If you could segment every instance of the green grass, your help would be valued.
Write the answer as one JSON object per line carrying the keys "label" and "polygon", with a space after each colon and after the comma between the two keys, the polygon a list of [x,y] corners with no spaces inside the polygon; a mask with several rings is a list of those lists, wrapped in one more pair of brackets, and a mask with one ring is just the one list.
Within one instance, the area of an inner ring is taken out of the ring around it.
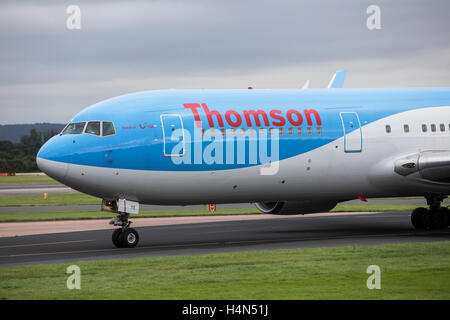
{"label": "green grass", "polygon": [[88,195],[80,193],[75,193],[73,194],[48,194],[45,200],[43,195],[21,196],[10,196],[0,197],[0,207],[13,206],[44,206],[67,205],[87,205],[98,204],[100,207],[101,199]]}
{"label": "green grass", "polygon": [[[24,212],[8,213],[0,213],[0,222],[38,221],[65,220],[94,219],[108,219],[116,215],[112,213],[104,212],[99,210],[67,211],[46,212],[44,206],[41,212],[27,212],[25,207]],[[213,215],[252,214],[261,214],[256,208],[230,209],[222,209],[219,207],[214,214],[210,214],[205,210],[162,210],[140,211],[139,215],[133,216],[133,218],[154,217],[200,216]],[[366,211],[370,212],[403,211],[411,211],[422,205],[420,204],[364,204],[360,205],[339,205],[331,211],[339,215],[339,212],[355,212]],[[53,195],[46,200],[39,199],[33,200],[37,196],[16,197],[19,198],[27,198],[24,203],[34,203],[35,200],[39,203],[46,201],[53,205],[65,205],[75,199],[80,198],[75,204],[96,204],[100,207],[100,203],[99,199],[89,196],[80,194],[74,194],[72,195]],[[17,200],[7,199],[4,204],[20,206]],[[3,200],[0,196],[0,205]],[[6,198],[16,198],[14,197],[3,197]],[[65,198],[69,197],[70,201]]]}
{"label": "green grass", "polygon": [[[73,194],[50,194],[45,200],[43,195],[25,196],[16,196],[0,197],[0,207],[19,206],[24,206],[23,212],[11,213],[0,213],[0,222],[25,221],[89,219],[110,218],[113,214],[95,210],[89,211],[75,211],[45,212],[45,206],[89,205],[98,205],[100,210],[101,200],[98,198],[80,193]],[[423,204],[379,204],[361,203],[363,204],[339,205],[331,211],[334,212],[353,212],[366,211],[370,212],[403,211],[411,211],[418,207],[423,206]],[[207,210],[190,210],[165,210],[141,211],[137,217],[158,217],[181,216],[191,216],[208,215]],[[256,208],[234,209],[221,209],[219,204],[218,209],[214,214],[216,215],[233,214],[256,214],[260,212]],[[42,212],[27,212],[25,206],[42,206]]]}
{"label": "green grass", "polygon": [[[0,222],[40,221],[74,220],[101,219],[110,219],[117,214],[99,211],[61,211],[59,212],[29,212],[7,213],[0,213]],[[162,210],[140,211],[139,215],[133,216],[132,214],[131,218],[160,217],[200,216],[213,215],[232,215],[253,214],[257,214],[260,212],[255,209],[250,208],[248,209],[219,209],[213,214],[209,213],[205,210]]]}
{"label": "green grass", "polygon": [[[44,199],[43,195],[21,196],[8,196],[0,197],[0,207],[9,206],[43,206],[66,205],[82,205],[99,204],[101,203],[101,199],[81,193],[75,193],[73,194],[48,194],[46,199]],[[360,211],[400,211],[413,209],[419,206],[423,206],[426,204],[418,202],[420,204],[382,204],[364,203],[352,205],[338,205],[333,211],[337,212],[348,211],[355,211],[356,209]],[[391,199],[403,199],[401,198],[388,198]]]}
{"label": "green grass", "polygon": [[[256,251],[222,254],[95,261],[74,263],[81,268],[81,290],[67,290],[66,285],[67,277],[66,268],[73,263],[0,268],[0,299],[220,299],[450,299],[450,242],[440,242],[363,246],[266,251]],[[381,290],[367,290],[366,281],[369,276],[366,272],[368,265],[378,265],[381,269]]]}
{"label": "green grass", "polygon": [[55,184],[60,183],[45,175],[34,175],[32,176],[0,176],[0,185],[18,185],[39,184]]}

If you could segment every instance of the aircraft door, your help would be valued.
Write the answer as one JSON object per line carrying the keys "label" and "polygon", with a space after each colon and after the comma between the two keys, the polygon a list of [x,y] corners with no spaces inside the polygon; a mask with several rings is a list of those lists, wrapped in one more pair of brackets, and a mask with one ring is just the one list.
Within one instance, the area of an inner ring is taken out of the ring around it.
{"label": "aircraft door", "polygon": [[180,157],[184,156],[185,150],[185,141],[183,124],[181,116],[178,114],[164,114],[160,116],[162,126],[163,134],[163,148],[164,156],[169,157]]}
{"label": "aircraft door", "polygon": [[359,118],[357,112],[341,112],[340,115],[343,127],[344,137],[344,152],[362,152],[362,132]]}

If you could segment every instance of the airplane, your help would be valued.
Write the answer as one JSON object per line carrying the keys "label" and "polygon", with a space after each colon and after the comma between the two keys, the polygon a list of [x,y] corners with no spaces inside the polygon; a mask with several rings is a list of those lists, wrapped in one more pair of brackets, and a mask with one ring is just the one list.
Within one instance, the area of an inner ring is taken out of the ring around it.
{"label": "airplane", "polygon": [[154,90],[123,95],[94,104],[75,115],[63,130],[44,144],[35,158],[40,169],[54,179],[76,190],[102,199],[102,210],[118,214],[109,222],[118,228],[113,231],[112,242],[118,248],[129,248],[138,245],[139,235],[130,225],[131,216],[139,213],[139,204],[178,205],[236,203],[254,203],[261,212],[267,214],[307,214],[330,211],[340,202],[356,199],[421,196],[426,198],[428,206],[415,209],[411,215],[412,225],[418,229],[448,228],[450,221],[450,210],[440,205],[450,192],[450,88],[362,89],[344,89],[345,70],[336,73],[327,88],[309,89],[309,80],[303,88],[283,89],[188,90]]}

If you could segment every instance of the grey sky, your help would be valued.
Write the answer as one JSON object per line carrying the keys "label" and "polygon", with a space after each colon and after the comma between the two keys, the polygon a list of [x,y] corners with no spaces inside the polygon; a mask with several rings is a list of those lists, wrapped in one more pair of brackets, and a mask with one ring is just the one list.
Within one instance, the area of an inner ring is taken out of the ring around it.
{"label": "grey sky", "polygon": [[[1,123],[66,122],[77,112],[91,104],[121,94],[144,90],[174,88],[245,88],[250,85],[256,88],[271,88],[300,87],[310,78],[312,87],[325,87],[335,70],[344,69],[348,71],[345,87],[397,87],[450,86],[450,20],[448,16],[450,5],[448,0],[408,0],[368,1],[362,0],[268,1],[264,0],[146,1],[3,1],[0,5],[0,93]],[[81,30],[67,30],[66,25],[66,9],[71,3],[81,7]],[[366,26],[366,8],[374,3],[381,8],[381,30],[368,30]]]}

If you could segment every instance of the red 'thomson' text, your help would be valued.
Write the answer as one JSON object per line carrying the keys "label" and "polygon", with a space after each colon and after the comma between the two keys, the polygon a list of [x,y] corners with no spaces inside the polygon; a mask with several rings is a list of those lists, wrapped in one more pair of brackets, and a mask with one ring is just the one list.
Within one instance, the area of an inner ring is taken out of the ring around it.
{"label": "red 'thomson' text", "polygon": [[304,109],[303,113],[294,109],[287,110],[285,116],[281,110],[270,110],[268,115],[265,110],[243,110],[242,115],[238,112],[234,110],[227,110],[223,116],[219,111],[209,109],[206,103],[199,104],[197,103],[187,103],[183,105],[192,111],[197,127],[202,128],[202,123],[198,109],[201,108],[206,115],[209,127],[214,127],[217,122],[219,127],[224,127],[224,120],[232,127],[240,127],[244,121],[247,126],[250,127],[254,126],[259,127],[263,125],[268,127],[271,126],[283,127],[288,122],[293,126],[298,126],[302,125],[305,119],[308,126],[313,126],[312,116],[314,116],[315,121],[318,126],[322,125],[321,119],[319,113],[314,109]]}

